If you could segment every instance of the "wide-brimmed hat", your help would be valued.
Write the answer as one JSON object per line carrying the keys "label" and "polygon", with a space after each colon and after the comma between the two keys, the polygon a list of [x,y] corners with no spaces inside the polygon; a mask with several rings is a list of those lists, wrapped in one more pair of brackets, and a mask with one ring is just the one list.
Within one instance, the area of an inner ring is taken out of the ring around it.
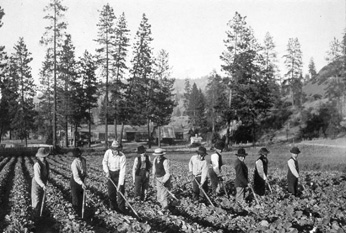
{"label": "wide-brimmed hat", "polygon": [[74,148],[72,151],[72,155],[75,157],[80,157],[82,153],[82,151],[78,148]]}
{"label": "wide-brimmed hat", "polygon": [[196,152],[201,155],[207,155],[207,152],[205,147],[201,146],[200,146]]}
{"label": "wide-brimmed hat", "polygon": [[135,151],[139,154],[145,153],[146,151],[146,146],[145,148],[142,144],[141,146],[137,147],[137,151]]}
{"label": "wide-brimmed hat", "polygon": [[214,148],[221,150],[223,150],[225,146],[225,143],[223,141],[219,141],[214,144]]}
{"label": "wide-brimmed hat", "polygon": [[289,151],[294,154],[299,154],[300,152],[299,148],[298,147],[294,147]]}
{"label": "wide-brimmed hat", "polygon": [[238,149],[238,152],[236,154],[236,156],[247,156],[248,155],[245,150],[244,148],[242,148]]}
{"label": "wide-brimmed hat", "polygon": [[48,156],[50,152],[48,148],[44,148],[42,147],[43,148],[39,148],[36,154],[36,157],[41,158],[43,158]]}
{"label": "wide-brimmed hat", "polygon": [[259,150],[259,154],[268,154],[271,152],[266,148],[264,147]]}
{"label": "wide-brimmed hat", "polygon": [[122,146],[118,141],[114,140],[111,145],[110,148],[112,148],[117,149],[122,147]]}
{"label": "wide-brimmed hat", "polygon": [[154,156],[158,156],[166,154],[164,150],[162,148],[159,148],[155,149],[153,154]]}

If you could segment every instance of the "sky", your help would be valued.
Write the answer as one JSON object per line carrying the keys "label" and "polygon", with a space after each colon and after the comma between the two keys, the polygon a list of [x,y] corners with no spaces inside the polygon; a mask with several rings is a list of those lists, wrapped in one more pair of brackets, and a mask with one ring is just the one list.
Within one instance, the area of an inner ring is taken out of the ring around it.
{"label": "sky", "polygon": [[[134,37],[142,18],[143,13],[145,13],[151,26],[153,40],[152,45],[155,57],[162,48],[169,53],[169,63],[172,68],[172,76],[181,79],[189,78],[193,79],[208,75],[214,70],[223,75],[221,68],[222,63],[220,56],[225,49],[224,40],[226,38],[227,24],[237,12],[246,17],[247,24],[251,26],[258,41],[262,43],[267,32],[271,34],[275,43],[281,72],[285,72],[282,56],[286,53],[289,38],[298,38],[303,55],[303,70],[304,74],[308,73],[308,65],[311,58],[313,58],[318,72],[326,63],[326,54],[334,37],[341,40],[346,24],[345,8],[346,0],[113,0],[109,1],[101,0],[62,0],[62,4],[69,8],[65,14],[65,20],[68,24],[67,33],[71,34],[77,57],[81,57],[85,50],[94,53],[96,47],[97,29],[101,7],[108,3],[113,7],[116,17],[124,12],[130,31],[130,40],[131,48],[134,41]],[[38,43],[45,30],[44,27],[48,25],[48,21],[43,19],[46,14],[43,10],[50,0],[1,0],[0,5],[6,15],[2,18],[3,25],[0,29],[0,46],[5,46],[6,53],[13,54],[13,46],[23,37],[28,49],[32,54],[32,74],[36,81],[45,55],[45,48]],[[130,61],[132,53],[131,49],[128,59]]]}

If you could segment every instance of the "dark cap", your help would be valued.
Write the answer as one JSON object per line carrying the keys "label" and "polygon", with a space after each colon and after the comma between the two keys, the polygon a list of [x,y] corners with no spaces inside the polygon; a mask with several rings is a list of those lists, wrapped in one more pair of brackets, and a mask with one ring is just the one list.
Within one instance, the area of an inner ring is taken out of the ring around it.
{"label": "dark cap", "polygon": [[219,141],[214,144],[214,148],[221,150],[223,150],[225,146],[225,143],[223,141]]}
{"label": "dark cap", "polygon": [[247,156],[248,155],[245,150],[244,148],[241,148],[237,150],[239,151],[235,154],[238,156]]}
{"label": "dark cap", "polygon": [[268,154],[271,152],[269,151],[264,147],[260,149],[259,154]]}
{"label": "dark cap", "polygon": [[299,154],[300,152],[299,148],[298,147],[294,147],[289,151],[294,154]]}
{"label": "dark cap", "polygon": [[198,150],[196,152],[201,155],[207,155],[207,152],[205,147],[201,146],[200,146]]}
{"label": "dark cap", "polygon": [[72,151],[73,156],[76,157],[80,157],[82,153],[82,151],[77,147],[78,148],[74,148]]}
{"label": "dark cap", "polygon": [[137,148],[137,152],[138,154],[142,154],[146,152],[146,147],[145,147],[142,145]]}

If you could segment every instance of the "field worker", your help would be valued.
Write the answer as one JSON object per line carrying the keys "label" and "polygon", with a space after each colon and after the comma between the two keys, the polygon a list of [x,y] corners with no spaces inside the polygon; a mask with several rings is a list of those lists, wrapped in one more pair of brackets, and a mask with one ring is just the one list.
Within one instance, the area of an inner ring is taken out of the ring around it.
{"label": "field worker", "polygon": [[265,148],[261,148],[258,153],[260,157],[256,160],[254,174],[254,192],[259,195],[262,196],[265,194],[265,185],[267,181],[268,161],[267,156],[270,152]]}
{"label": "field worker", "polygon": [[146,148],[143,146],[139,146],[137,149],[137,154],[140,154],[134,159],[133,170],[133,182],[135,186],[135,199],[144,201],[146,199],[147,191],[149,186],[149,182],[150,170],[152,167],[152,163],[151,163],[149,155],[146,154]]}
{"label": "field worker", "polygon": [[196,151],[198,155],[193,155],[190,160],[189,163],[189,170],[192,174],[194,177],[192,184],[193,186],[193,199],[197,201],[199,201],[200,193],[200,188],[204,188],[203,189],[207,194],[208,188],[207,179],[208,169],[208,165],[206,159],[205,161],[205,157],[207,154],[206,150],[207,149],[202,146]]}
{"label": "field worker", "polygon": [[155,149],[153,154],[155,157],[153,161],[153,174],[156,180],[157,194],[157,200],[160,204],[162,208],[162,211],[167,211],[169,206],[168,199],[168,191],[171,187],[171,183],[170,179],[171,177],[170,172],[169,161],[165,156],[164,158],[165,153],[163,149],[162,148],[158,148],[156,149]]}
{"label": "field worker", "polygon": [[244,161],[247,154],[244,148],[240,148],[236,154],[237,158],[234,166],[236,174],[235,182],[236,192],[236,201],[243,207],[244,207],[245,201],[245,188],[251,185],[249,182],[248,175],[248,169]]}
{"label": "field worker", "polygon": [[291,157],[288,161],[288,172],[287,176],[288,188],[288,192],[289,192],[294,195],[297,196],[297,192],[298,184],[299,173],[298,156],[300,152],[301,151],[297,148],[299,147],[294,147],[290,150],[291,156]]}
{"label": "field worker", "polygon": [[102,162],[104,171],[108,180],[107,184],[108,188],[108,192],[110,204],[110,208],[117,211],[121,213],[125,213],[125,201],[121,195],[117,193],[118,191],[124,194],[125,188],[126,159],[126,157],[122,151],[122,145],[118,141],[114,140],[111,145],[109,149],[105,152],[104,157]]}
{"label": "field worker", "polygon": [[214,149],[215,151],[216,152],[211,155],[211,166],[209,169],[209,176],[211,181],[212,191],[215,196],[219,194],[220,188],[220,182],[222,182],[223,181],[221,172],[221,168],[223,164],[222,160],[222,156],[221,154],[225,146],[225,144],[223,141],[219,141],[214,144]]}
{"label": "field worker", "polygon": [[82,212],[83,198],[83,194],[86,188],[85,181],[85,179],[87,175],[86,160],[85,158],[81,156],[82,152],[79,148],[75,148],[72,152],[74,159],[71,164],[72,176],[70,180],[71,191],[72,197],[72,205],[74,209],[79,216],[80,216],[82,215],[81,210]]}
{"label": "field worker", "polygon": [[49,165],[46,159],[50,152],[48,148],[39,148],[36,154],[37,159],[33,167],[34,172],[34,176],[32,180],[31,195],[32,203],[32,207],[36,215],[40,214],[40,209],[42,204],[42,200],[44,191],[46,191],[46,187],[48,179],[49,173]]}

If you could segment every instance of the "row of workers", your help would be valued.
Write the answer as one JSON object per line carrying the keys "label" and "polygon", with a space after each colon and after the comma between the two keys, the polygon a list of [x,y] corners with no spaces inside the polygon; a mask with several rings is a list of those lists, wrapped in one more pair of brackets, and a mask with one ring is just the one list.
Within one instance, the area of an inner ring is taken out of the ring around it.
{"label": "row of workers", "polygon": [[[132,172],[134,187],[135,200],[140,201],[146,201],[149,184],[150,173],[152,173],[157,192],[157,200],[160,204],[163,211],[167,211],[169,207],[168,195],[172,187],[171,178],[172,172],[170,168],[170,161],[165,156],[165,151],[160,148],[155,149],[153,156],[155,156],[152,162],[144,146],[139,146],[137,150],[138,155],[134,160]],[[191,158],[188,165],[192,176],[193,176],[192,183],[193,198],[197,201],[205,198],[208,192],[208,177],[210,180],[212,190],[210,196],[216,196],[220,194],[223,185],[222,168],[223,165],[222,154],[225,144],[221,141],[214,144],[214,151],[211,155],[209,165],[206,159],[207,152],[204,147],[199,147],[195,154]],[[105,153],[102,162],[103,170],[107,179],[108,192],[110,208],[122,213],[127,213],[124,197],[125,189],[126,161],[126,157],[122,151],[122,145],[114,140],[110,147]],[[70,181],[72,200],[72,204],[77,213],[81,214],[83,194],[86,188],[85,179],[87,175],[86,160],[82,155],[80,148],[75,148],[72,153],[75,158],[72,162],[71,167],[72,173]],[[34,165],[34,176],[32,180],[32,208],[38,213],[42,204],[42,198],[47,184],[49,172],[49,165],[46,159],[50,152],[44,148],[40,148],[36,154],[37,160]],[[244,161],[247,154],[244,148],[240,148],[236,154],[237,159],[234,165],[236,175],[234,183],[236,188],[236,200],[242,207],[245,204],[244,199],[246,189],[250,184],[248,174],[248,169]],[[267,156],[270,152],[265,148],[261,148],[259,152],[259,157],[256,161],[254,175],[254,189],[255,193],[261,196],[265,194],[265,189],[268,176],[268,160]],[[296,196],[299,175],[299,171],[297,157],[300,152],[297,147],[293,147],[290,151],[292,155],[288,162],[288,191]]]}

